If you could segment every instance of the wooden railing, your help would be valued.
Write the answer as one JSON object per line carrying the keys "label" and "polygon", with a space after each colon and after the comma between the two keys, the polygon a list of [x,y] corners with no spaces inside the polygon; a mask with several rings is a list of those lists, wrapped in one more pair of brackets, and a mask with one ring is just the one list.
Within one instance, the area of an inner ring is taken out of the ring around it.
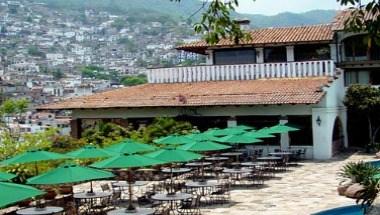
{"label": "wooden railing", "polygon": [[230,80],[252,80],[270,78],[291,78],[302,77],[325,76],[335,76],[335,66],[334,62],[330,60],[324,61],[312,61],[296,62],[274,63],[250,64],[226,65],[212,65],[200,66],[182,67],[164,68],[150,69],[147,71],[148,83],[165,83],[188,82],[215,81]]}

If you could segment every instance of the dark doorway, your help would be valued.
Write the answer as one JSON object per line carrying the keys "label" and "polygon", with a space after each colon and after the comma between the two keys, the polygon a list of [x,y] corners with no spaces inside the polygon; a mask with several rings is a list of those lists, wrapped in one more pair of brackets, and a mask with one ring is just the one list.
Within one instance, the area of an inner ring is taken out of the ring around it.
{"label": "dark doorway", "polygon": [[339,118],[337,117],[335,120],[334,125],[332,139],[332,150],[333,156],[337,154],[343,150],[344,148],[344,138],[343,127],[341,122]]}

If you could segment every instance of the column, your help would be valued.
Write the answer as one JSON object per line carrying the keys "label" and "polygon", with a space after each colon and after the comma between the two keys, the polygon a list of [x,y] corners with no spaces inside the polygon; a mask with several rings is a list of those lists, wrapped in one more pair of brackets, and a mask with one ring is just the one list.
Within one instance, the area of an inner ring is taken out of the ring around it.
{"label": "column", "polygon": [[214,63],[214,59],[213,50],[206,50],[206,56],[207,54],[206,61],[206,65],[213,65]]}
{"label": "column", "polygon": [[[282,133],[280,136],[281,139],[280,140],[281,150],[288,150],[290,145],[289,142],[289,134],[287,133]],[[280,118],[279,123],[280,124],[284,125],[284,124],[288,123],[288,120],[286,116],[281,116],[281,120]]]}
{"label": "column", "polygon": [[237,122],[236,117],[232,116],[227,120],[227,127],[233,127],[237,126]]}
{"label": "column", "polygon": [[336,44],[329,44],[330,48],[330,59],[334,61],[334,63],[337,63],[338,59],[337,58],[337,48]]}
{"label": "column", "polygon": [[73,119],[71,120],[70,121],[70,125],[71,129],[70,133],[73,138],[80,138],[81,136],[82,129],[81,126],[81,119]]}
{"label": "column", "polygon": [[264,63],[264,48],[257,48],[255,49],[256,53],[256,63]]}
{"label": "column", "polygon": [[293,62],[295,61],[294,52],[294,46],[286,46],[286,50],[287,62]]}
{"label": "column", "polygon": [[332,136],[334,125],[335,120],[337,115],[335,110],[330,110],[327,108],[312,108],[312,119],[313,141],[313,158],[316,159],[322,159],[322,160],[331,158],[333,154],[332,150],[333,146]]}

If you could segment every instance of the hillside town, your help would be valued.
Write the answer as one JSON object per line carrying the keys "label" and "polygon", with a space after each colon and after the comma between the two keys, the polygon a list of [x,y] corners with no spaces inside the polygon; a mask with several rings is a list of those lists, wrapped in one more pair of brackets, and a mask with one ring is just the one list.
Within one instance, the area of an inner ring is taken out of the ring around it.
{"label": "hillside town", "polygon": [[[82,13],[77,11],[64,12],[49,8],[46,4],[33,1],[20,0],[22,1],[0,1],[0,71],[2,91],[1,100],[8,98],[27,98],[33,106],[49,103],[72,97],[89,95],[95,92],[104,91],[122,86],[122,79],[132,75],[143,74],[147,67],[166,66],[202,61],[196,54],[175,51],[174,45],[195,40],[191,25],[181,20],[171,20],[166,18],[139,20],[134,17],[114,15],[107,11],[86,10]],[[30,131],[31,127],[25,130]]]}

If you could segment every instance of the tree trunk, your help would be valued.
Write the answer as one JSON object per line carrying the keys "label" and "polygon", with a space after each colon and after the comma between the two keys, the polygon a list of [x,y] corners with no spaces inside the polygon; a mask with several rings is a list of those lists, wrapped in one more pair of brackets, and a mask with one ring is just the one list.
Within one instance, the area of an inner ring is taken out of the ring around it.
{"label": "tree trunk", "polygon": [[371,148],[373,145],[373,133],[372,124],[371,120],[369,116],[367,116],[368,124],[369,134],[368,132],[369,136],[369,142],[366,147],[366,152],[369,153],[371,149]]}

